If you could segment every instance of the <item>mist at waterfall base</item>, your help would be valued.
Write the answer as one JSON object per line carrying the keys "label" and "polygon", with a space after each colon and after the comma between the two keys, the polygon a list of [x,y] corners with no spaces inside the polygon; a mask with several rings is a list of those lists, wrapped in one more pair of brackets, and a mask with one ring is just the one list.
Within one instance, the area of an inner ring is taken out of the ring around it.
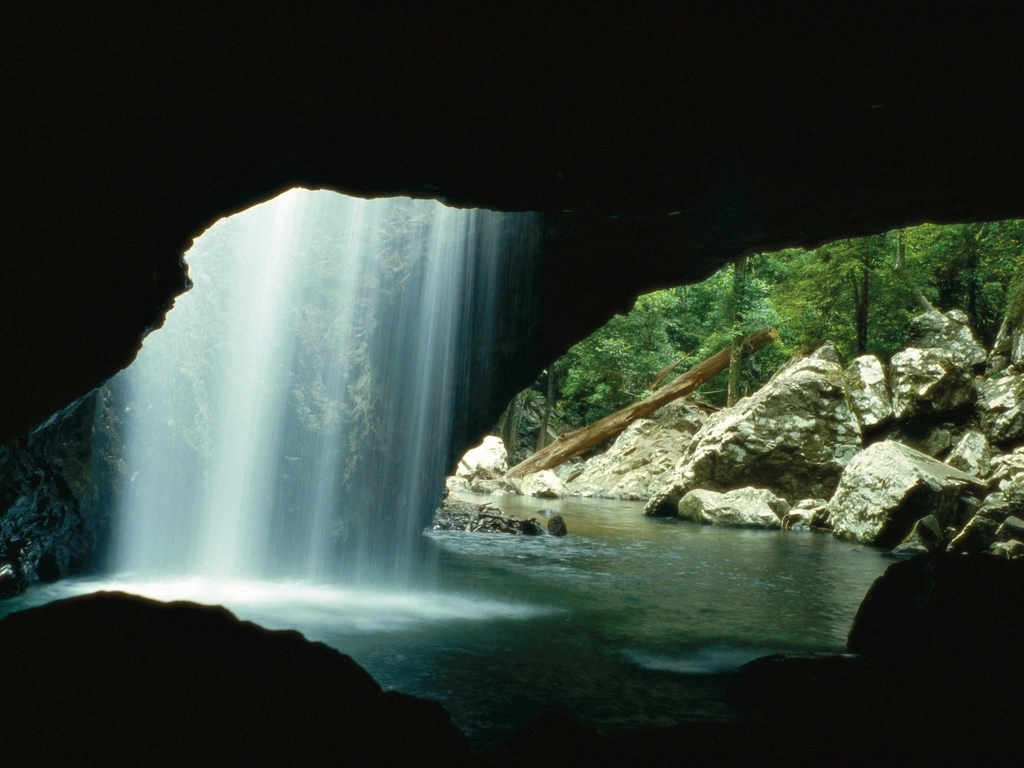
{"label": "mist at waterfall base", "polygon": [[201,237],[186,256],[195,288],[179,299],[162,329],[148,336],[136,363],[110,384],[122,417],[125,453],[107,576],[44,585],[0,605],[0,614],[83,592],[114,588],[163,600],[185,599],[226,606],[242,617],[272,628],[295,628],[350,655],[384,687],[440,701],[479,751],[494,746],[531,718],[550,709],[565,711],[592,727],[609,732],[736,716],[723,696],[723,674],[758,656],[779,651],[840,650],[860,599],[887,562],[829,537],[780,531],[738,531],[642,517],[639,502],[467,497],[524,517],[554,506],[570,526],[567,538],[422,531],[441,492],[449,439],[458,433],[469,386],[492,387],[489,364],[503,311],[537,293],[530,276],[512,268],[536,243],[536,216],[453,210],[430,201],[349,199],[332,193],[293,190],[263,205],[221,221]]}

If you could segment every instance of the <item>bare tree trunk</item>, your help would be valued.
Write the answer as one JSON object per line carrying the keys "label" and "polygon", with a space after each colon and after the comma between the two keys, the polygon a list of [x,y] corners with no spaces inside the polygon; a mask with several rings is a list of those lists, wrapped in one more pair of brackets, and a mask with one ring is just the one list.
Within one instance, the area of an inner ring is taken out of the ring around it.
{"label": "bare tree trunk", "polygon": [[552,407],[554,390],[554,375],[553,366],[549,366],[547,373],[547,389],[545,401],[544,413],[536,446],[536,450],[539,451],[545,447],[547,440],[547,434]]}
{"label": "bare tree trunk", "polygon": [[[726,348],[700,363],[654,393],[610,415],[587,427],[559,436],[553,443],[512,468],[505,475],[509,477],[520,477],[530,473],[557,466],[619,434],[635,420],[649,415],[662,406],[686,395],[727,368],[731,355],[731,348]],[[765,328],[748,337],[744,346],[744,352],[749,355],[770,343],[779,336],[773,328]]]}
{"label": "bare tree trunk", "polygon": [[747,260],[746,256],[741,256],[734,260],[733,266],[732,307],[733,312],[732,323],[732,341],[730,353],[727,400],[727,406],[732,407],[739,398],[741,369],[743,357],[743,333],[742,310],[745,291],[745,277]]}

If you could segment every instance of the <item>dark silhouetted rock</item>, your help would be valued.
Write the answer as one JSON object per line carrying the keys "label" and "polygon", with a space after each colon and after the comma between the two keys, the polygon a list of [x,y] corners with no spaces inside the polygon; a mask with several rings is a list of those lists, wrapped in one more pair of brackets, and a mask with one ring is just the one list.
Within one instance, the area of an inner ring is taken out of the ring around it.
{"label": "dark silhouetted rock", "polygon": [[16,664],[5,664],[0,710],[3,727],[5,760],[20,755],[37,764],[52,764],[59,759],[108,765],[410,765],[463,763],[469,757],[467,742],[438,704],[383,690],[354,661],[321,643],[310,642],[296,631],[271,631],[237,619],[227,609],[186,603],[160,603],[117,593],[100,593],[60,601],[12,615],[0,621],[0,649]]}

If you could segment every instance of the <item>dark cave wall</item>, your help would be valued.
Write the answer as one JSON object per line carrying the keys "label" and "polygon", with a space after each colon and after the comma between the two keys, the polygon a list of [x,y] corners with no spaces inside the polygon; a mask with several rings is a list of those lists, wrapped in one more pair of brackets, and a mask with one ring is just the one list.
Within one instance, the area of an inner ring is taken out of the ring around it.
{"label": "dark cave wall", "polygon": [[121,470],[122,442],[118,433],[119,415],[111,388],[104,385],[33,431],[0,447],[0,599],[18,593],[33,581],[50,582],[92,569],[101,558],[106,541],[115,485]]}
{"label": "dark cave wall", "polygon": [[[889,6],[801,11],[768,2],[742,9],[682,3],[662,15],[603,5],[603,10],[474,8],[441,15],[434,9],[336,5],[326,12],[273,7],[133,8],[101,4],[23,7],[8,11],[0,35],[4,98],[0,153],[3,332],[0,336],[0,440],[8,440],[88,392],[131,361],[141,341],[188,282],[179,256],[212,220],[297,184],[365,195],[412,194],[465,205],[544,212],[545,237],[534,338],[518,338],[505,360],[504,390],[487,393],[487,402],[502,402],[562,350],[649,289],[702,277],[734,254],[873,232],[912,222],[993,219],[1024,215],[1024,123],[1017,105],[1024,50],[1017,42],[1023,9],[936,9],[926,17]],[[484,429],[496,405],[479,407],[465,434]]]}

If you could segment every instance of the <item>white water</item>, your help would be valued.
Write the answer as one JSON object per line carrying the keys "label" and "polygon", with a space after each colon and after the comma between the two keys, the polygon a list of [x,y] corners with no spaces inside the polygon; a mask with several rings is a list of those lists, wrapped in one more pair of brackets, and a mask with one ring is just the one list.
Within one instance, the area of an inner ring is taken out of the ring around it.
{"label": "white water", "polygon": [[112,569],[123,577],[204,586],[209,602],[219,601],[214,584],[267,584],[267,579],[318,581],[343,577],[365,583],[404,583],[417,575],[417,545],[426,517],[439,498],[451,434],[464,401],[471,366],[476,365],[475,387],[490,386],[479,362],[488,359],[500,282],[509,270],[506,250],[536,228],[533,216],[455,210],[433,202],[400,198],[366,201],[329,193],[296,190],[216,224],[185,255],[196,287],[178,300],[162,329],[148,337],[136,363],[112,385],[123,406],[126,459],[115,522]]}

